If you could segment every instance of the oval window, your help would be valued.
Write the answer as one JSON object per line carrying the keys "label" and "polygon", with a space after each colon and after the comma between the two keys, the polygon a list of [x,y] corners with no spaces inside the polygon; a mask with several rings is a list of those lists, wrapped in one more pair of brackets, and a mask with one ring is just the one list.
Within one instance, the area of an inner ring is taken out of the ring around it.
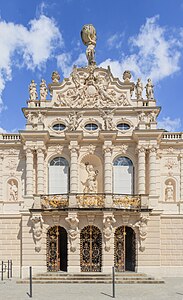
{"label": "oval window", "polygon": [[59,131],[61,131],[65,130],[66,127],[65,124],[62,124],[61,123],[53,125],[52,129],[53,127],[53,130]]}
{"label": "oval window", "polygon": [[98,129],[98,125],[94,123],[89,123],[85,125],[85,129],[91,131],[97,130]]}
{"label": "oval window", "polygon": [[117,129],[122,130],[129,130],[130,129],[130,125],[126,123],[120,123],[117,125]]}

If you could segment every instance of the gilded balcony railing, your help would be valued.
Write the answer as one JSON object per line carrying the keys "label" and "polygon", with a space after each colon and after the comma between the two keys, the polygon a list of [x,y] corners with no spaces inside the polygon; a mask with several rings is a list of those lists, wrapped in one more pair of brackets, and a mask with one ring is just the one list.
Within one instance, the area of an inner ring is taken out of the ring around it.
{"label": "gilded balcony railing", "polygon": [[[87,194],[81,193],[75,194],[71,194],[66,194],[43,195],[41,197],[41,208],[44,209],[59,209],[68,208],[69,206],[69,200],[70,196],[74,196],[76,201],[75,208],[104,208],[105,206],[106,201],[106,197],[110,197],[111,199],[111,208],[120,209],[140,209],[142,205],[141,200],[141,196],[139,195],[133,195],[111,194],[104,194],[100,193],[96,194]],[[109,205],[106,206],[109,207]]]}
{"label": "gilded balcony railing", "polygon": [[138,195],[129,195],[113,194],[113,207],[117,208],[126,209],[139,209],[141,206],[141,197]]}
{"label": "gilded balcony railing", "polygon": [[65,208],[69,206],[68,194],[57,195],[55,194],[53,195],[42,195],[41,198],[41,207],[45,209],[53,209],[57,208],[57,209],[61,208]]}
{"label": "gilded balcony railing", "polygon": [[105,206],[105,194],[77,194],[76,197],[77,203],[79,208],[101,208]]}

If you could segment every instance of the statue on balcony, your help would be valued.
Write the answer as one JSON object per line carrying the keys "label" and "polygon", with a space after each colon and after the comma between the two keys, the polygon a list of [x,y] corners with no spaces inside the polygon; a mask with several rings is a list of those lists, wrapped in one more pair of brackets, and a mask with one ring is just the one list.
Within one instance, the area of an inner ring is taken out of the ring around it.
{"label": "statue on balcony", "polygon": [[89,164],[89,162],[88,162],[86,163],[85,164],[86,170],[88,174],[88,177],[85,183],[84,182],[85,187],[84,189],[84,193],[96,193],[97,191],[97,180],[98,170],[95,170],[93,166],[94,165]]}
{"label": "statue on balcony", "polygon": [[147,99],[152,100],[150,99],[154,99],[154,89],[153,91],[154,84],[153,86],[152,82],[150,78],[147,80],[146,89],[146,95]]}
{"label": "statue on balcony", "polygon": [[29,86],[29,98],[31,101],[35,101],[38,97],[37,91],[36,88],[36,84],[33,79],[32,81],[31,79],[31,82]]}
{"label": "statue on balcony", "polygon": [[142,96],[143,89],[143,85],[140,78],[139,79],[138,77],[137,82],[135,86],[137,100],[142,99],[143,99]]}
{"label": "statue on balcony", "polygon": [[170,180],[166,186],[165,191],[165,200],[168,201],[173,201],[174,188]]}
{"label": "statue on balcony", "polygon": [[45,101],[46,99],[46,97],[48,93],[48,91],[45,80],[43,79],[42,78],[40,85],[40,99],[41,101]]}

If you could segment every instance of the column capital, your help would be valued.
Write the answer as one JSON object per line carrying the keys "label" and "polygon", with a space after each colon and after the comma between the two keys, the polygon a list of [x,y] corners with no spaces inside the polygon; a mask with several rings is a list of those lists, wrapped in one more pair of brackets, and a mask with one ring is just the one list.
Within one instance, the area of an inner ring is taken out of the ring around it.
{"label": "column capital", "polygon": [[44,154],[46,152],[46,148],[44,147],[38,146],[36,149],[37,155],[39,153],[40,154]]}
{"label": "column capital", "polygon": [[71,153],[78,153],[78,151],[80,147],[79,146],[74,144],[70,144],[69,147],[68,147]]}
{"label": "column capital", "polygon": [[103,149],[104,153],[112,153],[113,147],[112,145],[106,145],[108,144],[104,145],[103,144]]}
{"label": "column capital", "polygon": [[152,153],[156,153],[158,149],[159,148],[155,145],[153,145],[149,147],[149,152]]}
{"label": "column capital", "polygon": [[144,145],[138,145],[136,149],[136,152],[139,153],[145,153],[146,151],[146,146]]}

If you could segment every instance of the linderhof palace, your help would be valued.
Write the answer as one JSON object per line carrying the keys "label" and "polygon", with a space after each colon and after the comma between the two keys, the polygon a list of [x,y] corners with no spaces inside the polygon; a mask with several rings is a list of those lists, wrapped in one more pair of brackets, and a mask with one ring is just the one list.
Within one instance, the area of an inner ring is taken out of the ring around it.
{"label": "linderhof palace", "polygon": [[[161,109],[156,104],[152,82],[149,78],[144,88],[140,79],[135,83],[131,81],[130,71],[124,71],[122,81],[112,75],[110,68],[97,67],[95,60],[96,31],[92,25],[84,25],[81,34],[83,42],[86,46],[87,66],[80,68],[74,66],[69,78],[65,78],[61,83],[58,72],[52,72],[52,81],[47,87],[45,80],[41,79],[39,96],[33,79],[29,86],[29,99],[23,113],[26,119],[26,128],[17,134],[11,133],[0,134],[0,256],[2,260],[13,259],[13,275],[24,277],[28,276],[29,266],[33,267],[35,273],[58,271],[64,271],[69,273],[90,272],[111,273],[111,266],[115,266],[116,272],[130,271],[163,276],[183,276],[183,132],[168,132],[162,129],[157,129],[157,117]],[[47,99],[49,90],[52,99]],[[147,95],[143,97],[143,88]]]}

